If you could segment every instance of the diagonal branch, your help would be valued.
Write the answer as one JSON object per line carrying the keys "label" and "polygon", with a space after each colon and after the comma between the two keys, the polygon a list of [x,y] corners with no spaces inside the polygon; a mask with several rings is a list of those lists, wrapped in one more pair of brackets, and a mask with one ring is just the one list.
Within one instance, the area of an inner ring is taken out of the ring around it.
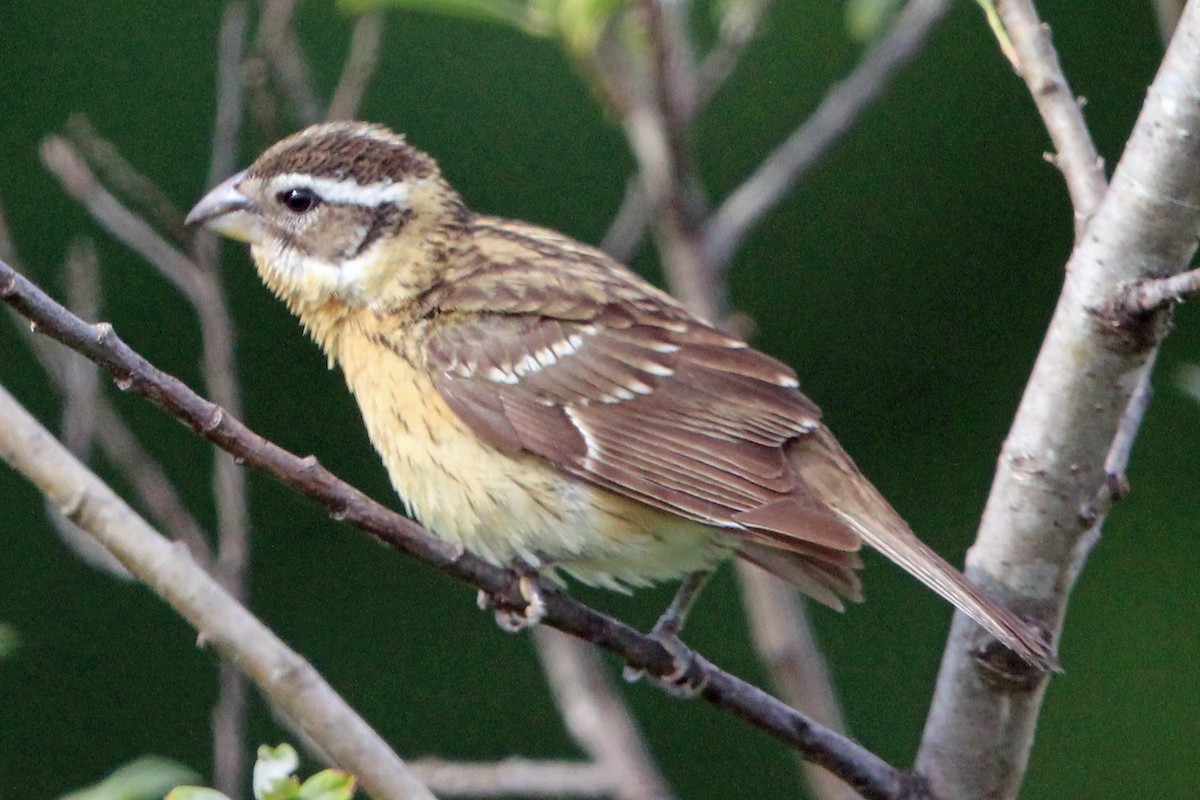
{"label": "diagonal branch", "polygon": [[0,457],[33,482],[70,520],[93,535],[129,569],[181,613],[200,633],[201,640],[232,660],[293,715],[309,734],[320,741],[340,764],[354,772],[366,790],[377,800],[435,800],[386,744],[336,693],[310,665],[281,641],[198,565],[186,550],[164,539],[44,429],[9,393],[0,386]]}
{"label": "diagonal branch", "polygon": [[[1200,229],[1200,96],[1195,91],[1195,76],[1200,73],[1200,3],[1188,4],[1108,189],[1068,262],[1064,288],[1002,452],[977,539],[968,557],[968,576],[996,598],[1057,633],[1062,627],[1069,595],[1089,534],[1104,521],[1093,500],[1109,480],[1109,453],[1118,434],[1130,442],[1139,420],[1126,418],[1136,386],[1140,385],[1169,322],[1165,310],[1130,316],[1122,312],[1126,287],[1146,278],[1177,275],[1191,262]],[[956,615],[916,764],[940,797],[1014,798],[1024,775],[1046,683],[1005,683],[986,679],[971,656],[981,642],[966,618]]]}
{"label": "diagonal branch", "polygon": [[[763,570],[744,562],[735,565],[754,644],[760,660],[770,676],[773,687],[789,705],[810,715],[822,724],[842,733],[846,728],[834,684],[802,600],[795,588]],[[857,796],[850,787],[817,765],[805,762],[805,777],[814,800],[856,800]]]}
{"label": "diagonal branch", "polygon": [[1031,0],[997,0],[996,8],[1014,49],[1018,68],[1029,89],[1056,151],[1049,159],[1063,173],[1074,210],[1076,239],[1080,238],[1107,189],[1103,160],[1095,147],[1083,116],[1082,107],[1067,82],[1050,38],[1049,27],[1042,22]]}
{"label": "diagonal branch", "polygon": [[356,116],[378,63],[381,49],[384,20],[382,13],[370,12],[359,17],[352,33],[350,49],[326,116],[327,120],[351,119]]}
{"label": "diagonal branch", "polygon": [[[522,609],[525,605],[515,576],[432,536],[419,525],[398,515],[332,475],[312,457],[300,458],[263,438],[217,406],[200,397],[181,382],[154,367],[119,339],[108,324],[90,325],[77,318],[6,264],[0,261],[0,298],[37,325],[40,330],[93,360],[111,374],[119,387],[154,401],[204,437],[249,466],[262,469],[287,486],[320,503],[333,515],[393,548],[492,595],[497,606]],[[722,670],[686,647],[679,655],[690,662],[685,678],[688,685],[701,687],[699,696],[803,753],[806,758],[831,770],[870,800],[895,800],[920,796],[920,783],[859,745],[813,721],[754,686]],[[631,667],[662,677],[675,671],[675,659],[658,641],[547,586],[542,588],[546,603],[545,623],[618,654]]]}
{"label": "diagonal branch", "polygon": [[673,796],[663,776],[658,772],[640,731],[606,673],[596,651],[580,641],[548,628],[538,627],[532,630],[539,658],[566,727],[581,748],[590,756],[611,794],[619,800],[669,800]]}
{"label": "diagonal branch", "polygon": [[704,248],[708,258],[718,265],[727,265],[748,234],[793,188],[830,148],[846,134],[861,115],[883,92],[897,72],[919,53],[934,27],[950,7],[950,0],[909,0],[885,35],[872,45],[849,76],[832,87],[813,114],[765,159],[747,179],[726,198],[710,219],[706,229]]}

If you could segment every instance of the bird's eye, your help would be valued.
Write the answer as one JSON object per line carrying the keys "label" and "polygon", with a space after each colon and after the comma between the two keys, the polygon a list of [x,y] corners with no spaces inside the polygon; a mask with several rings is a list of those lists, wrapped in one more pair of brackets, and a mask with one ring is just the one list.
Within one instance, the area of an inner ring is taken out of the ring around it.
{"label": "bird's eye", "polygon": [[276,196],[277,201],[289,211],[296,214],[301,214],[309,211],[316,207],[321,201],[319,196],[309,188],[300,187],[281,191]]}

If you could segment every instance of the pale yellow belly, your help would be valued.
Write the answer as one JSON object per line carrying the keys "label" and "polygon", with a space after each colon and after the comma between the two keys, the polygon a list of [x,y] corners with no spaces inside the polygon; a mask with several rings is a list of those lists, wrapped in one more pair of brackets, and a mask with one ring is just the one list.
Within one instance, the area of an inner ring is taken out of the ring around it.
{"label": "pale yellow belly", "polygon": [[714,566],[729,553],[728,538],[707,527],[615,495],[570,476],[530,455],[504,453],[481,442],[448,408],[428,378],[388,348],[363,337],[346,336],[339,344],[339,361],[358,402],[371,439],[408,511],[436,534],[497,565],[508,566],[518,557],[532,565],[559,568],[587,583],[617,588],[650,584]]}

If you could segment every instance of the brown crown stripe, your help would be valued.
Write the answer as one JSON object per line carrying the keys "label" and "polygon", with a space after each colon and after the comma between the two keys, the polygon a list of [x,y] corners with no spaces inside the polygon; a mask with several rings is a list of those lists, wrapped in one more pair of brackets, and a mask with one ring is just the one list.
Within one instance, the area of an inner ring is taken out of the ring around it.
{"label": "brown crown stripe", "polygon": [[284,174],[297,173],[340,180],[349,178],[363,186],[386,181],[397,181],[407,177],[428,178],[438,173],[436,163],[432,158],[407,144],[403,138],[380,126],[338,122],[313,127],[277,143],[255,162],[250,172],[251,177],[267,177]]}

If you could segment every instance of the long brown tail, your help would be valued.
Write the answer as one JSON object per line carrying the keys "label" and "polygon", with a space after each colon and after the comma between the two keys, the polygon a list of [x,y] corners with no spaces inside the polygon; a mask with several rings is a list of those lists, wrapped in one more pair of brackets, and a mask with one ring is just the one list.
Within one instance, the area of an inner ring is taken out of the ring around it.
{"label": "long brown tail", "polygon": [[865,541],[973,619],[1024,660],[1044,668],[1057,669],[1057,662],[1052,647],[1033,627],[981,591],[919,539],[891,506],[863,475],[826,428],[822,425],[813,433],[794,442],[789,451],[789,459],[798,476],[811,492],[824,503]]}

